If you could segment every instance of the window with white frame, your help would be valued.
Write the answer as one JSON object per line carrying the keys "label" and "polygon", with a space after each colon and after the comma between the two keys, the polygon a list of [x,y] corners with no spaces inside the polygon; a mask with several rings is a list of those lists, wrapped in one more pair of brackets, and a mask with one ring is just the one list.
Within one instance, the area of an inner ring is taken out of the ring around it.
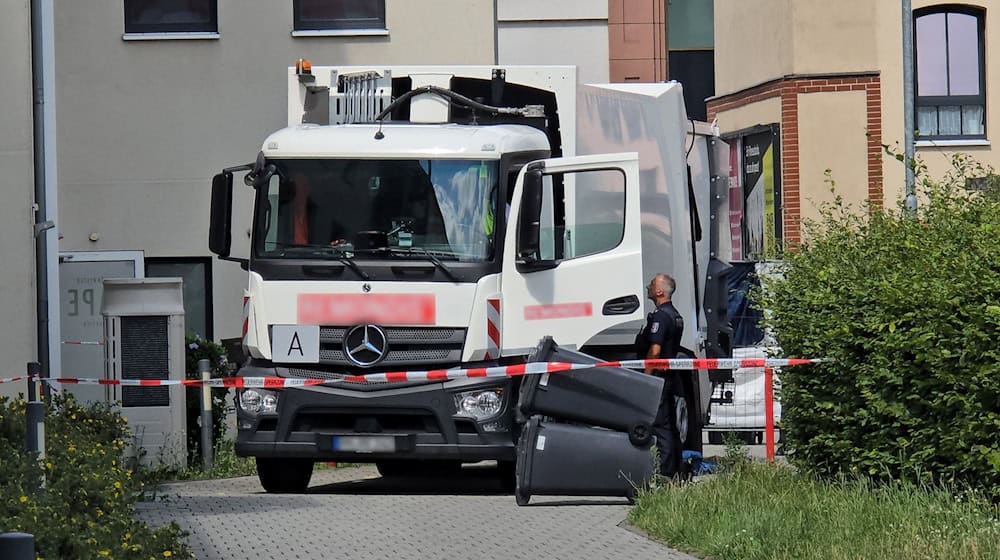
{"label": "window with white frame", "polygon": [[125,33],[130,34],[157,33],[217,33],[217,0],[124,0]]}
{"label": "window with white frame", "polygon": [[385,0],[293,0],[293,18],[295,31],[350,30],[382,30],[386,28],[385,15]]}
{"label": "window with white frame", "polygon": [[915,12],[914,34],[916,61],[916,126],[920,139],[956,139],[985,138],[986,131],[984,11],[968,6],[945,5],[926,8]]}

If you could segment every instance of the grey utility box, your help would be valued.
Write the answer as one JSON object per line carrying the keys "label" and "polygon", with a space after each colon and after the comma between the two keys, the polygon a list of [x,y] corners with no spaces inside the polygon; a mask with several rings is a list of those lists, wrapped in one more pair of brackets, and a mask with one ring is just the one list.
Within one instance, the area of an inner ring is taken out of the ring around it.
{"label": "grey utility box", "polygon": [[[105,279],[102,312],[104,318],[105,342],[105,374],[108,379],[181,380],[185,378],[185,322],[183,302],[183,284],[181,278],[147,278],[143,279]],[[129,453],[138,455],[144,465],[183,467],[187,461],[185,391],[184,386],[126,386],[112,385],[110,399],[120,403],[122,413],[127,420],[134,437]]]}

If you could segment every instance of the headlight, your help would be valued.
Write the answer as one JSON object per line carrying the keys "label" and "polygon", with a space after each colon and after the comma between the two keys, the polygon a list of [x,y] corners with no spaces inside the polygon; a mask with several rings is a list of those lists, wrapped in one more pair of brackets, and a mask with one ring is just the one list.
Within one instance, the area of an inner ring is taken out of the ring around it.
{"label": "headlight", "polygon": [[472,417],[478,421],[493,417],[499,414],[503,408],[503,389],[493,389],[458,393],[454,395],[457,412],[458,415]]}
{"label": "headlight", "polygon": [[259,389],[246,389],[240,392],[238,400],[241,408],[246,412],[251,414],[270,413],[276,412],[278,400],[278,396],[275,392]]}

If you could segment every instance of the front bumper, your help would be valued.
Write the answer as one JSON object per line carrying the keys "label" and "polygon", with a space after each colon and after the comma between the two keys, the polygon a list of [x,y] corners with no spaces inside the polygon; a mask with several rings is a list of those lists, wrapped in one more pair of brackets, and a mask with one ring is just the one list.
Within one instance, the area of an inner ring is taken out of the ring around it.
{"label": "front bumper", "polygon": [[[364,462],[399,459],[449,459],[470,462],[484,460],[514,461],[516,448],[511,430],[513,411],[511,383],[506,379],[491,380],[464,380],[363,391],[347,389],[333,385],[279,390],[277,414],[252,415],[243,411],[237,403],[237,426],[236,453],[242,456],[303,458],[350,462]],[[453,393],[492,387],[504,387],[505,401],[502,415],[489,421],[506,420],[507,431],[487,432],[471,418],[456,417]],[[334,449],[334,437],[392,437],[395,449],[391,451],[363,452]],[[240,374],[250,377],[275,375],[274,368],[245,367]]]}

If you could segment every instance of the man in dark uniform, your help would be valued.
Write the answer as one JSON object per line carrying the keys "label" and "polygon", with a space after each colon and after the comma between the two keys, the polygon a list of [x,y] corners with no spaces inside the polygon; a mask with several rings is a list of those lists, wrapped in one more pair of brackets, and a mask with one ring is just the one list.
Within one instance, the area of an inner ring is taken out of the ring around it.
{"label": "man in dark uniform", "polygon": [[[637,359],[676,358],[679,349],[684,326],[682,317],[670,301],[676,288],[675,280],[670,276],[662,273],[656,275],[647,286],[647,296],[656,304],[656,309],[648,314],[645,327],[637,337],[636,342]],[[675,412],[675,396],[684,394],[677,372],[646,367],[646,373],[660,377],[665,380],[659,408],[653,425],[660,463],[659,468],[662,476],[673,477],[680,468],[682,452]]]}

